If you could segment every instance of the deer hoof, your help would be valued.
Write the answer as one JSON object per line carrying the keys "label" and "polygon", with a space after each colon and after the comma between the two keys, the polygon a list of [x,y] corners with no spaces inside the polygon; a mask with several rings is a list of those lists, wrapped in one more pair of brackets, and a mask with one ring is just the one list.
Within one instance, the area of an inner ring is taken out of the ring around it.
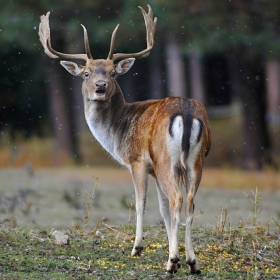
{"label": "deer hoof", "polygon": [[191,274],[201,274],[201,271],[200,271],[198,262],[195,260],[191,260],[193,261],[187,261],[187,264],[190,266],[190,270]]}
{"label": "deer hoof", "polygon": [[134,256],[141,256],[143,249],[144,249],[143,246],[136,246],[138,247],[134,247],[131,253],[132,258]]}
{"label": "deer hoof", "polygon": [[170,259],[167,264],[167,272],[172,273],[176,273],[180,267],[181,265],[180,266],[180,262],[179,258],[175,257],[175,258]]}

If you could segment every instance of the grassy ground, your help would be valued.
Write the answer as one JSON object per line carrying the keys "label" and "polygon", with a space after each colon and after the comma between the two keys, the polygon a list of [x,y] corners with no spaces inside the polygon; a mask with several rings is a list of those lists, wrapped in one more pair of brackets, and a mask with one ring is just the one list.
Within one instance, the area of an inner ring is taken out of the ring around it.
{"label": "grassy ground", "polygon": [[[158,209],[157,195],[152,181],[148,182],[150,186],[148,193],[145,223],[150,225],[145,226],[144,254],[139,258],[130,258],[130,252],[132,248],[135,230],[134,222],[133,189],[129,173],[124,169],[108,168],[70,168],[66,169],[40,169],[31,171],[26,169],[0,169],[0,278],[7,279],[172,279],[196,279],[280,279],[280,227],[278,223],[280,219],[280,210],[279,173],[268,170],[260,173],[253,173],[227,169],[205,169],[202,183],[197,195],[193,235],[194,245],[198,259],[202,268],[202,276],[189,276],[189,271],[184,261],[184,223],[180,228],[180,248],[182,268],[174,275],[165,274],[165,266],[168,256],[168,244],[166,232],[162,224]],[[62,229],[70,238],[70,245],[57,245],[51,233],[55,229]],[[94,176],[99,176],[98,187]],[[97,223],[104,217],[103,223]]]}
{"label": "grassy ground", "polygon": [[[191,276],[187,266],[184,262],[184,244],[180,244],[179,248],[181,256],[182,267],[174,276],[165,272],[165,267],[168,256],[167,236],[163,226],[144,226],[144,232],[145,236],[144,241],[145,249],[142,257],[130,257],[130,252],[132,248],[135,228],[130,225],[111,228],[101,223],[98,228],[74,229],[64,230],[70,239],[69,245],[58,245],[52,236],[50,229],[17,227],[13,228],[13,221],[7,221],[0,231],[0,279],[145,279],[280,279],[280,251],[279,232],[267,232],[264,227],[254,226],[225,230],[221,228],[208,226],[193,228],[193,239],[196,253],[202,269],[202,274],[198,276]],[[180,227],[180,239],[183,243],[184,226]]]}

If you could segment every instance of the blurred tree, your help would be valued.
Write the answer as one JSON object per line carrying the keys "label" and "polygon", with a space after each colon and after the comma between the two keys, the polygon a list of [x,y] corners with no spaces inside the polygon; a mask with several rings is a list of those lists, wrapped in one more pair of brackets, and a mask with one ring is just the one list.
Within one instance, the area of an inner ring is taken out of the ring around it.
{"label": "blurred tree", "polygon": [[280,74],[280,64],[277,57],[274,59],[268,58],[266,62],[266,70],[267,92],[268,114],[267,116],[270,124],[280,126],[280,78],[279,80]]}
{"label": "blurred tree", "polygon": [[187,97],[187,90],[184,66],[184,60],[180,48],[178,44],[174,38],[168,38],[166,44],[166,62],[167,76],[168,84],[167,82],[168,90],[168,95],[171,96],[176,96]]}
{"label": "blurred tree", "polygon": [[203,69],[201,57],[198,53],[194,52],[193,52],[189,54],[190,66],[190,82],[192,98],[197,100],[203,104],[205,105],[206,103],[205,92],[204,88],[203,73],[202,69]]}

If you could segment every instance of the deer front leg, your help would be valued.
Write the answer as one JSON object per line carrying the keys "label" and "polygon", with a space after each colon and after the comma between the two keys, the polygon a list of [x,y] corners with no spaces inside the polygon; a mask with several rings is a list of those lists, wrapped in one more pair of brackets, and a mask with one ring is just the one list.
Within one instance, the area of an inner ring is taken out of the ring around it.
{"label": "deer front leg", "polygon": [[143,246],[142,242],[143,236],[143,220],[145,208],[146,201],[147,181],[147,174],[145,168],[140,164],[133,166],[133,167],[131,171],[133,179],[135,189],[136,223],[136,236],[133,249],[132,248],[131,256],[140,256],[143,250]]}

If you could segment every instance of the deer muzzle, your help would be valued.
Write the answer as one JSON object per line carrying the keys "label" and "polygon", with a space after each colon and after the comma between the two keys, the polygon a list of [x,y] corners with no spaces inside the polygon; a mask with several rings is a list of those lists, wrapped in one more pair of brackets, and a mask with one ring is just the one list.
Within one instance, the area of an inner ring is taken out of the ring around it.
{"label": "deer muzzle", "polygon": [[96,90],[95,92],[99,95],[103,95],[105,92],[107,88],[107,83],[104,81],[100,80],[96,82],[95,81]]}

